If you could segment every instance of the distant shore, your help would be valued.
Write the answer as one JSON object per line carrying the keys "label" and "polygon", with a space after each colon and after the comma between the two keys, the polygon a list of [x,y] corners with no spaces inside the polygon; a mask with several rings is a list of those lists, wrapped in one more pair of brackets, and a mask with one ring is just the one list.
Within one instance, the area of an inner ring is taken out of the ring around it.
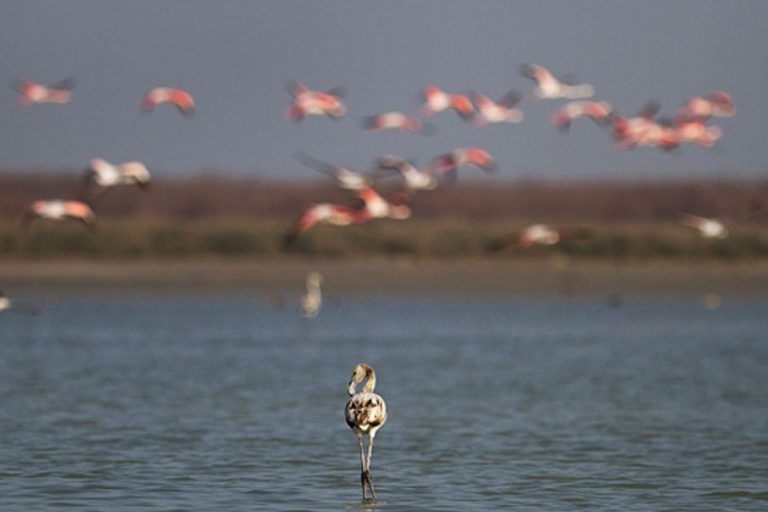
{"label": "distant shore", "polygon": [[0,288],[12,294],[57,293],[64,295],[179,294],[223,294],[242,293],[295,295],[301,292],[305,274],[313,269],[325,275],[325,289],[328,294],[361,295],[392,294],[435,295],[586,296],[661,295],[701,296],[709,294],[737,297],[768,297],[768,263],[670,262],[612,262],[572,261],[562,258],[533,261],[519,261],[484,259],[429,259],[407,258],[329,259],[288,257],[256,260],[237,260],[221,259],[128,262],[72,260],[42,261],[4,261],[0,263]]}

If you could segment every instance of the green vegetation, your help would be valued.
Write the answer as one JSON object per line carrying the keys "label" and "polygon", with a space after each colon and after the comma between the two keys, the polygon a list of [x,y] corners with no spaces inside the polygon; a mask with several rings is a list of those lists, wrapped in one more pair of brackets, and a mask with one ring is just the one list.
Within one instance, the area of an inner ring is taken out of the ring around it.
{"label": "green vegetation", "polygon": [[427,221],[378,221],[346,228],[319,226],[303,235],[290,247],[283,248],[282,237],[289,224],[283,221],[245,221],[241,219],[202,221],[107,219],[92,234],[76,223],[37,222],[27,231],[20,231],[13,222],[0,222],[0,259],[45,259],[53,257],[71,257],[112,260],[171,259],[211,256],[235,258],[275,257],[284,254],[324,257],[352,258],[376,255],[433,258],[483,257],[494,258],[532,258],[559,254],[579,259],[619,260],[666,259],[754,260],[768,258],[768,230],[756,225],[735,226],[730,237],[722,240],[703,240],[694,230],[674,224],[610,223],[590,224],[594,237],[581,241],[565,241],[553,247],[535,246],[529,249],[505,245],[524,224],[518,223],[488,223],[443,219]]}
{"label": "green vegetation", "polygon": [[[27,232],[16,227],[23,211],[35,199],[78,197],[77,170],[46,174],[31,172],[12,174],[0,172],[0,259],[39,259],[68,257],[110,260],[151,260],[213,256],[225,258],[274,258],[286,254],[303,256],[349,258],[376,255],[428,258],[455,258],[468,257],[532,259],[547,255],[599,260],[701,259],[730,261],[768,259],[768,181],[612,182],[561,182],[481,183],[465,181],[413,196],[413,217],[406,221],[381,220],[350,227],[316,226],[287,248],[282,245],[283,234],[302,211],[315,202],[354,204],[353,194],[335,188],[329,180],[307,183],[271,182],[223,177],[216,173],[171,179],[157,179],[149,192],[126,186],[108,191],[93,204],[99,223],[93,235],[76,223],[35,221]],[[592,231],[593,237],[580,241],[565,241],[553,247],[536,246],[526,250],[508,246],[515,232],[535,222],[562,227],[583,227]],[[704,240],[692,229],[679,225],[682,211],[720,218],[728,227],[732,236],[721,240]],[[384,195],[400,190],[400,182],[396,178],[376,185]]]}

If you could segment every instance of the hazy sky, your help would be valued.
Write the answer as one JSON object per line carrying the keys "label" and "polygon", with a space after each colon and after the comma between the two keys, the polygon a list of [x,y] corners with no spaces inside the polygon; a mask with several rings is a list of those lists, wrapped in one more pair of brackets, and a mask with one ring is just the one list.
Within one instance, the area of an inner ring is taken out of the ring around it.
{"label": "hazy sky", "polygon": [[[425,163],[438,154],[460,146],[484,146],[498,159],[503,178],[616,177],[768,177],[768,2],[762,0],[618,1],[446,1],[316,1],[70,1],[4,0],[0,22],[0,77],[7,81],[20,77],[48,84],[72,76],[79,82],[71,104],[17,107],[17,95],[9,86],[0,91],[0,167],[83,167],[96,155],[112,161],[143,160],[156,174],[187,173],[210,167],[251,177],[317,178],[292,157],[296,150],[354,168],[367,168],[374,158],[390,152]],[[596,87],[598,99],[610,100],[621,113],[633,114],[649,99],[657,99],[671,116],[687,97],[724,89],[731,92],[738,108],[735,118],[718,120],[725,133],[716,151],[689,146],[669,155],[648,147],[626,152],[616,149],[608,134],[585,119],[573,126],[570,134],[561,136],[548,122],[562,101],[524,104],[526,119],[522,124],[476,128],[447,113],[434,118],[439,132],[432,137],[401,133],[372,133],[360,128],[361,117],[391,109],[418,113],[420,89],[431,83],[456,92],[477,90],[497,99],[511,89],[530,90],[533,84],[518,73],[520,63],[538,63],[561,75],[572,74]],[[315,117],[293,125],[283,117],[291,99],[283,85],[291,79],[321,89],[344,86],[349,116],[339,121]],[[146,90],[158,85],[183,87],[193,93],[198,104],[198,113],[188,120],[169,106],[144,115],[137,106]]]}

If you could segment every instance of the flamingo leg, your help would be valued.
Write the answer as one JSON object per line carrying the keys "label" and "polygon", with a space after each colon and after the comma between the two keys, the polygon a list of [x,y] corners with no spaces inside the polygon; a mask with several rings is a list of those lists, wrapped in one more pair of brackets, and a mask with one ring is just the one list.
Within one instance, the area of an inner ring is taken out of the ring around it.
{"label": "flamingo leg", "polygon": [[376,493],[374,487],[370,470],[371,459],[372,455],[375,434],[373,431],[369,436],[368,452],[367,456],[366,467],[367,482],[371,492],[373,498],[376,498]]}
{"label": "flamingo leg", "polygon": [[363,501],[367,499],[367,490],[366,486],[368,477],[367,466],[363,441],[361,434],[358,437],[358,442],[360,451],[361,469],[361,481],[363,497]]}

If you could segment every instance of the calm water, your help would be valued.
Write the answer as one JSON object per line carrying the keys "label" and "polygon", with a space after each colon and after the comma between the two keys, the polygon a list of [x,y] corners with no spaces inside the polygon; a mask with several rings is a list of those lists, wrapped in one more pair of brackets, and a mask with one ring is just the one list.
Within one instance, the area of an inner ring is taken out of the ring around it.
{"label": "calm water", "polygon": [[383,511],[415,510],[594,511],[768,510],[768,301],[727,301],[716,312],[703,308],[698,300],[642,299],[611,309],[600,301],[422,298],[351,298],[329,305],[314,322],[303,321],[293,309],[269,310],[254,297],[162,298],[70,299],[40,318],[9,314],[0,315],[0,510],[256,510],[339,511],[361,509],[356,441],[342,419],[346,384],[355,362],[371,363],[379,374],[378,390],[388,402],[391,417],[378,436],[372,469]]}

